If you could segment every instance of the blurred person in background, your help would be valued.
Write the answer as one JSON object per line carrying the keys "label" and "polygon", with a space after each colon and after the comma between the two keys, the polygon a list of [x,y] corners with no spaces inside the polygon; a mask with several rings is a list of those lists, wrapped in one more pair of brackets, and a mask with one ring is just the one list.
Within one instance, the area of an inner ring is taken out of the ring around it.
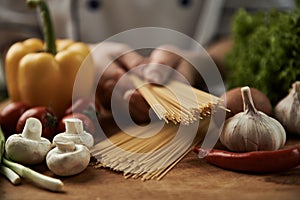
{"label": "blurred person in background", "polygon": [[[243,8],[250,12],[273,9],[286,10],[295,8],[295,2],[291,0],[271,0],[265,1],[255,0],[163,0],[64,0],[47,0],[55,28],[56,38],[66,38],[89,43],[92,50],[99,43],[116,34],[131,29],[145,27],[160,27],[180,32],[194,39],[205,48],[210,56],[218,66],[222,75],[224,69],[223,62],[224,56],[232,44],[230,37],[230,25],[233,15],[239,8]],[[42,37],[41,23],[38,18],[38,14],[26,6],[26,0],[0,0],[0,40],[1,60],[0,83],[1,97],[6,95],[3,63],[6,51],[10,45],[17,41],[33,37]],[[121,56],[118,60],[101,78],[97,95],[101,96],[101,101],[105,108],[109,109],[111,93],[115,84],[123,73],[145,61],[144,56],[133,51]],[[150,62],[168,65],[183,74],[192,85],[196,86],[198,77],[193,74],[193,67],[177,55],[158,48],[149,53]],[[132,111],[133,117],[139,121],[144,121],[148,118],[147,114],[149,107],[137,92],[125,86],[122,96],[125,102],[130,96],[138,106]],[[101,61],[105,56],[121,55],[123,51],[128,51],[131,46],[115,43],[108,43],[103,51],[98,50],[92,51],[96,66],[100,70],[104,70]],[[144,76],[148,80],[162,84],[169,78],[167,73],[161,70],[158,65],[152,65]],[[182,44],[178,41],[169,38],[170,43],[163,47],[166,50],[175,51],[181,51],[180,47],[184,47],[186,52],[190,52],[196,59],[199,54],[198,50],[188,44]],[[220,95],[217,86],[214,94]]]}

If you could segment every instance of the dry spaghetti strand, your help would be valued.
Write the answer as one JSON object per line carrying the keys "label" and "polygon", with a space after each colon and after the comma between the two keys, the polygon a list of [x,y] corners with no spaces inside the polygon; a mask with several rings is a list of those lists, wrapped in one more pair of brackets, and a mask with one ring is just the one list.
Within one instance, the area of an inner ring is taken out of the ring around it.
{"label": "dry spaghetti strand", "polygon": [[124,131],[120,131],[105,140],[100,142],[94,146],[91,152],[94,158],[96,158],[99,163],[99,167],[109,168],[110,169],[117,172],[122,172],[126,179],[131,178],[135,179],[139,178],[143,181],[152,180],[160,180],[184,158],[190,151],[192,146],[200,142],[207,130],[208,124],[211,120],[208,118],[201,121],[198,128],[198,133],[194,135],[187,134],[190,129],[186,126],[181,130],[179,130],[179,126],[171,124],[167,124],[154,136],[147,138],[141,138],[130,136],[126,133],[129,131],[136,132],[140,135],[144,133],[145,135],[149,130],[153,129],[161,123],[154,123],[142,130],[130,127]]}

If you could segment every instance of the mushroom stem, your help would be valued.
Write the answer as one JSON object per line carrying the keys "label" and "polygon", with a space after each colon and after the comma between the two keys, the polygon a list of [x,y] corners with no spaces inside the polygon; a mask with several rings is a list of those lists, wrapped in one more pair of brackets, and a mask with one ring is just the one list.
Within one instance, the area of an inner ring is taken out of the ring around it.
{"label": "mushroom stem", "polygon": [[64,141],[72,141],[76,144],[82,144],[90,148],[92,147],[94,143],[94,139],[92,135],[84,130],[83,127],[83,123],[80,119],[76,118],[69,118],[64,120],[65,126],[65,132],[57,134],[53,139],[53,143]]}
{"label": "mushroom stem", "polygon": [[66,131],[64,132],[74,134],[79,134],[83,132],[84,130],[83,131],[83,126],[82,121],[76,118],[72,118],[70,119],[66,119],[65,121],[66,127]]}
{"label": "mushroom stem", "polygon": [[34,118],[28,118],[26,121],[24,128],[22,132],[22,137],[33,140],[40,140],[42,133],[42,125],[40,121],[38,119]]}
{"label": "mushroom stem", "polygon": [[62,152],[72,152],[76,150],[76,147],[74,142],[55,142],[56,145],[58,149]]}

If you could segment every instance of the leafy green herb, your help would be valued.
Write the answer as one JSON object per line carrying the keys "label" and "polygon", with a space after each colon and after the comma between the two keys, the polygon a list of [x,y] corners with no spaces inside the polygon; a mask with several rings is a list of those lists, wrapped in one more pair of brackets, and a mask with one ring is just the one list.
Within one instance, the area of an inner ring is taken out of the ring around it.
{"label": "leafy green herb", "polygon": [[300,9],[298,6],[296,9],[284,12],[281,12],[275,9],[267,12],[260,12],[253,14],[248,13],[243,9],[239,10],[234,17],[232,24],[232,31],[234,43],[233,49],[226,55],[226,64],[228,68],[227,84],[229,89],[239,86],[247,85],[255,87],[263,92],[270,98],[273,105],[286,95],[293,82],[300,79]]}

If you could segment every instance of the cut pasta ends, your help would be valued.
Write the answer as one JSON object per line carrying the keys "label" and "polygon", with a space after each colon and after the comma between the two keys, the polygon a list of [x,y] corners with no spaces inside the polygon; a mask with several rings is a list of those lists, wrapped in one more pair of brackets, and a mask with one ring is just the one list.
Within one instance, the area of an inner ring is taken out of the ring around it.
{"label": "cut pasta ends", "polygon": [[139,78],[138,76],[131,74],[130,78],[137,89],[147,102],[160,120],[163,120],[167,123],[172,122],[175,124],[180,123],[184,125],[188,125],[198,120],[208,117],[214,112],[216,107],[220,106],[221,100],[220,98],[208,93],[195,88],[187,84],[182,83],[178,81],[171,81],[163,86],[159,86],[147,83]]}

